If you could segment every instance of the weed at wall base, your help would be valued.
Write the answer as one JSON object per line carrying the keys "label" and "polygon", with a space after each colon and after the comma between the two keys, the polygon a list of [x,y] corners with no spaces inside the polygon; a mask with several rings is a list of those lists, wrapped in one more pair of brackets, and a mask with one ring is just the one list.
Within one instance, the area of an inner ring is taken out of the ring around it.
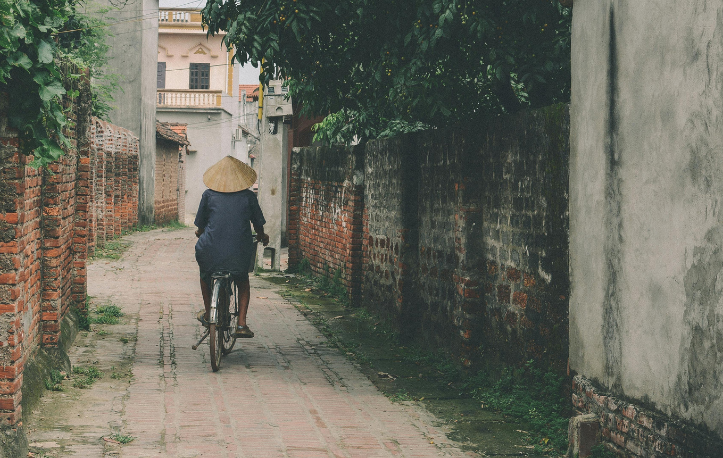
{"label": "weed at wall base", "polygon": [[77,316],[79,329],[85,331],[90,331],[90,327],[91,321],[89,316],[90,296],[86,295],[85,304],[83,308],[81,308],[76,305],[75,304],[72,308],[73,313]]}
{"label": "weed at wall base", "polygon": [[98,379],[102,378],[103,374],[101,371],[94,367],[84,367],[74,366],[72,372],[73,374],[81,377],[74,379],[73,386],[80,389],[84,389],[89,387]]}
{"label": "weed at wall base", "polygon": [[54,391],[63,391],[62,382],[66,377],[66,373],[53,369],[50,373],[50,378],[45,380],[45,386],[47,390]]}

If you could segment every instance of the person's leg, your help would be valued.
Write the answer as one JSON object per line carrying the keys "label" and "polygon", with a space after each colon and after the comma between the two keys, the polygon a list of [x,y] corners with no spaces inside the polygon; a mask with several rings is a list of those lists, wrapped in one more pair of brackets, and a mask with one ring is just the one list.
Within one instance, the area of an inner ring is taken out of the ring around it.
{"label": "person's leg", "polygon": [[248,276],[244,279],[237,280],[237,289],[239,304],[239,316],[238,325],[239,327],[246,326],[247,314],[249,304],[250,300],[250,286]]}
{"label": "person's leg", "polygon": [[205,311],[205,320],[208,321],[210,317],[210,311],[212,295],[211,287],[206,282],[202,276],[200,282],[201,289],[204,303]]}

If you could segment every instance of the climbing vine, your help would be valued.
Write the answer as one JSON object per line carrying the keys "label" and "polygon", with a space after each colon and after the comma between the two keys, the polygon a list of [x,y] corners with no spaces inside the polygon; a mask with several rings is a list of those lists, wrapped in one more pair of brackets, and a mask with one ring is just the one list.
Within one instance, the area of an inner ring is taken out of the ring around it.
{"label": "climbing vine", "polygon": [[52,36],[65,22],[72,9],[68,0],[0,0],[0,91],[7,94],[9,125],[18,130],[22,153],[34,155],[33,166],[43,166],[59,158],[63,153],[62,147],[69,147],[69,141],[62,132],[67,123],[60,98],[66,93],[55,57],[56,45]]}

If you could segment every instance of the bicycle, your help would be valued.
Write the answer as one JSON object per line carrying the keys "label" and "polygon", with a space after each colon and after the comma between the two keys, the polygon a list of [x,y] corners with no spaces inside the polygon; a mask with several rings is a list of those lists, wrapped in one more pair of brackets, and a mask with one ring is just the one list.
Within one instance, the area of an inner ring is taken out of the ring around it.
{"label": "bicycle", "polygon": [[212,370],[215,372],[219,370],[221,362],[221,356],[230,353],[236,342],[236,332],[238,325],[239,310],[237,285],[234,280],[234,272],[217,272],[212,275],[212,297],[208,328],[196,344],[192,346],[193,351],[197,349],[204,340],[209,336],[209,341]]}

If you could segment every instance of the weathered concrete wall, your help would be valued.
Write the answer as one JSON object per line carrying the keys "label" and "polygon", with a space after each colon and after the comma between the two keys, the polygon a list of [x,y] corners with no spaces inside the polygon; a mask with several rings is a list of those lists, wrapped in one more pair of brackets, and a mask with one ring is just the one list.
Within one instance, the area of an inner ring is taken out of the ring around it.
{"label": "weathered concrete wall", "polygon": [[193,224],[193,219],[198,209],[202,194],[206,189],[202,177],[207,169],[227,155],[234,155],[232,138],[237,122],[229,112],[219,109],[180,109],[158,108],[157,117],[159,121],[171,123],[179,123],[187,125],[186,135],[190,145],[184,159],[185,177],[185,189],[181,189],[180,199],[185,199],[184,205],[186,213],[191,216],[187,224]]}
{"label": "weathered concrete wall", "polygon": [[[570,306],[570,367],[603,395],[610,394],[627,399],[634,405],[644,405],[664,417],[679,417],[712,430],[719,438],[723,437],[723,313],[720,274],[723,269],[723,213],[719,210],[723,191],[723,69],[723,4],[711,1],[676,2],[675,8],[663,8],[655,1],[576,0],[573,20],[570,194],[570,240],[572,291]],[[643,428],[643,432],[693,456],[711,456],[706,451],[685,449],[695,440],[683,444],[663,430]],[[615,442],[621,451],[651,450],[649,445],[613,426],[612,432],[623,438]]]}
{"label": "weathered concrete wall", "polygon": [[[273,249],[272,269],[279,270],[282,235],[285,223],[287,203],[286,196],[287,191],[288,141],[288,125],[284,123],[282,117],[271,117],[268,104],[265,104],[262,124],[260,146],[260,154],[258,170],[258,199],[266,221],[264,228],[265,233],[269,235],[268,249]],[[264,249],[263,244],[258,245],[257,265],[262,269]],[[275,133],[269,133],[275,123]]]}
{"label": "weathered concrete wall", "polygon": [[140,164],[139,218],[142,224],[153,224],[154,197],[155,133],[156,109],[156,78],[158,54],[158,0],[136,0],[121,2],[113,0],[97,0],[96,4],[111,8],[104,18],[109,22],[109,73],[119,75],[119,88],[113,95],[115,99],[114,109],[110,115],[111,121],[115,124],[131,131],[139,138]]}
{"label": "weathered concrete wall", "polygon": [[[346,284],[353,298],[361,287],[362,303],[391,318],[403,333],[427,340],[431,345],[452,350],[468,365],[502,360],[513,365],[534,359],[564,371],[567,360],[567,302],[569,291],[567,272],[567,214],[568,112],[566,106],[558,106],[510,116],[478,132],[448,130],[428,132],[369,142],[364,149],[363,158],[342,160],[338,155],[345,150],[302,149],[294,153],[291,194],[303,203],[291,206],[290,267],[305,257],[315,264],[318,258],[335,265],[347,266],[361,259],[360,282],[353,275]],[[354,167],[342,164],[363,163],[363,200],[354,206],[354,213],[361,213],[363,225],[339,224],[333,237],[324,236],[323,230],[343,209],[339,198],[342,181],[347,181]],[[355,241],[355,231],[361,231],[362,250],[339,250],[335,239]]]}

